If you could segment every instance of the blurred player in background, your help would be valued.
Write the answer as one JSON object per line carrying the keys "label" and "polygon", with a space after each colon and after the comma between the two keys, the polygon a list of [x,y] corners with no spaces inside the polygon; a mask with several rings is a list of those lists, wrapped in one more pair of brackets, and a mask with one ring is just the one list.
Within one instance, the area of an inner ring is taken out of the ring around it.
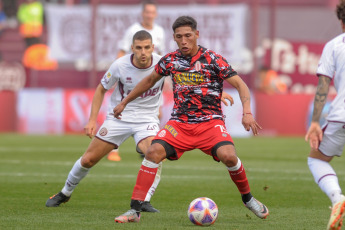
{"label": "blurred player in background", "polygon": [[[161,56],[153,53],[154,46],[152,43],[152,36],[146,31],[142,30],[135,33],[132,39],[132,50],[133,54],[126,55],[114,61],[103,77],[94,94],[89,121],[84,129],[87,136],[93,139],[88,148],[81,158],[77,160],[67,178],[65,185],[61,191],[47,200],[46,207],[56,207],[63,203],[67,202],[78,183],[84,178],[92,167],[108,153],[113,149],[118,147],[127,139],[132,135],[136,143],[136,148],[139,153],[146,153],[148,148],[159,129],[159,122],[158,115],[162,97],[162,89],[164,80],[157,81],[151,88],[147,90],[129,106],[125,109],[126,118],[119,120],[113,117],[113,109],[136,85],[141,80],[151,72]],[[116,87],[111,96],[108,112],[106,119],[96,134],[96,120],[106,91],[112,88],[117,83]],[[160,166],[150,189],[146,196],[142,211],[153,212],[159,212],[150,204],[150,200],[160,180],[162,164]]]}
{"label": "blurred player in background", "polygon": [[[339,185],[338,178],[330,163],[334,156],[341,156],[345,145],[345,53],[345,1],[341,0],[339,4],[336,8],[336,12],[337,16],[340,21],[343,33],[330,41],[324,47],[319,63],[317,71],[317,75],[319,79],[314,101],[314,107],[311,124],[305,138],[309,142],[311,149],[308,159],[308,164],[315,181],[323,192],[328,196],[332,203],[332,209],[330,218],[327,227],[328,230],[341,229],[342,224],[345,213],[345,198]],[[322,111],[327,99],[330,83],[334,78],[334,84],[337,91],[337,94],[330,107],[326,123],[321,130],[319,121]]]}
{"label": "blurred player in background", "polygon": [[[117,55],[118,58],[123,56],[131,52],[131,41],[134,35],[137,31],[144,30],[148,31],[151,35],[153,40],[154,48],[154,52],[159,54],[163,54],[165,49],[165,38],[164,29],[160,26],[154,23],[157,16],[157,4],[153,1],[144,1],[142,4],[142,19],[141,23],[137,22],[130,26],[126,31],[123,38],[119,43],[119,51]],[[107,159],[113,161],[120,161],[121,159],[118,149],[114,149],[108,154]]]}
{"label": "blurred player in background", "polygon": [[119,43],[119,51],[117,57],[120,57],[126,54],[131,52],[131,40],[133,36],[137,31],[141,30],[145,30],[149,32],[152,36],[154,47],[154,52],[162,55],[165,51],[165,36],[164,29],[160,26],[154,22],[157,16],[157,4],[153,1],[147,0],[142,3],[142,19],[141,23],[137,22],[130,26],[125,32],[123,39]]}
{"label": "blurred player in background", "polygon": [[250,105],[250,93],[247,86],[223,57],[210,50],[198,45],[199,32],[197,28],[197,23],[191,16],[180,16],[173,24],[174,39],[180,49],[164,56],[156,65],[154,71],[140,82],[127,97],[122,100],[114,109],[114,117],[126,119],[126,114],[121,112],[128,106],[132,106],[130,102],[134,100],[158,81],[167,76],[171,76],[173,81],[174,101],[174,106],[170,120],[158,133],[149,148],[138,174],[131,201],[131,209],[125,213],[115,218],[116,223],[140,222],[140,210],[161,163],[164,159],[177,160],[187,151],[198,149],[211,156],[217,161],[221,161],[225,165],[232,180],[236,185],[241,195],[244,205],[257,216],[264,219],[269,215],[269,210],[252,196],[244,168],[236,153],[232,138],[225,127],[221,106],[221,97],[224,80],[237,89],[240,96],[243,108],[242,124],[247,131],[252,130],[255,136],[261,128],[252,115]]}

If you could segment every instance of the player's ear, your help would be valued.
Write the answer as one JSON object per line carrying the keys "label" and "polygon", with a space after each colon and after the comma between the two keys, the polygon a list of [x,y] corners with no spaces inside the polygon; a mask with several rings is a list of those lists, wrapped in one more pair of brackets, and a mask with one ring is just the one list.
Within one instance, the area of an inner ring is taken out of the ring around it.
{"label": "player's ear", "polygon": [[134,52],[134,48],[132,43],[131,48],[132,52]]}
{"label": "player's ear", "polygon": [[195,30],[195,34],[198,39],[199,37],[199,30]]}
{"label": "player's ear", "polygon": [[152,44],[152,50],[154,50],[154,44]]}

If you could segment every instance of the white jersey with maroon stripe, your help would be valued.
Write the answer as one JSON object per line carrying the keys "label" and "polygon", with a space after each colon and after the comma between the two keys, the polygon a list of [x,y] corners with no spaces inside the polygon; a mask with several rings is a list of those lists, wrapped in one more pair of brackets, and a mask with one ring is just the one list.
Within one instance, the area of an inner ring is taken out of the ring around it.
{"label": "white jersey with maroon stripe", "polygon": [[[143,69],[134,66],[132,59],[133,54],[129,54],[122,57],[113,62],[112,64],[101,80],[101,83],[105,89],[109,90],[115,85],[115,89],[112,94],[108,108],[107,119],[116,119],[113,115],[113,109],[120,103],[122,99],[126,97],[142,79],[151,74],[154,69],[155,64],[160,60],[161,56],[154,53],[152,55],[152,63],[150,67]],[[159,108],[162,102],[162,90],[164,81],[164,77],[151,88],[142,95],[129,103],[127,105],[122,113],[122,121],[135,123],[150,122],[154,122],[159,123],[158,115],[159,113]]]}
{"label": "white jersey with maroon stripe", "polygon": [[324,47],[317,71],[317,74],[326,76],[334,80],[334,85],[337,91],[337,95],[331,104],[327,118],[328,122],[329,121],[345,122],[345,60],[345,32],[330,41]]}

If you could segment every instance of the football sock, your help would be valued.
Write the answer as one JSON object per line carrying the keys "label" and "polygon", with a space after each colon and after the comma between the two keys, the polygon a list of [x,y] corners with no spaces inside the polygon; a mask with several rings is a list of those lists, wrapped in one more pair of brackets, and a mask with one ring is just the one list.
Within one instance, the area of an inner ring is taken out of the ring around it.
{"label": "football sock", "polygon": [[132,200],[144,201],[148,193],[154,182],[159,165],[159,164],[154,163],[149,161],[144,158],[140,169],[137,178],[136,184],[133,191],[132,196]]}
{"label": "football sock", "polygon": [[154,181],[147,194],[145,198],[146,199],[144,200],[149,202],[155,191],[159,183],[161,178],[162,166],[162,162],[161,162],[157,165],[159,165],[158,168],[156,175],[154,179]]}
{"label": "football sock", "polygon": [[236,165],[232,167],[227,167],[228,170],[231,178],[236,185],[241,194],[247,194],[250,192],[250,188],[243,165],[238,157],[238,161]]}
{"label": "football sock", "polygon": [[339,201],[341,196],[341,189],[339,185],[338,178],[335,172],[329,162],[324,161],[314,158],[308,157],[308,165],[311,172],[314,177],[315,182],[316,182],[322,191],[328,196],[332,203],[333,204]]}
{"label": "football sock", "polygon": [[252,197],[253,197],[251,193],[250,192],[246,194],[241,194],[242,200],[244,204],[245,204],[250,201]]}
{"label": "football sock", "polygon": [[140,212],[143,201],[135,200],[132,199],[130,205],[131,209],[135,209],[138,216],[140,216]]}
{"label": "football sock", "polygon": [[65,183],[65,185],[61,191],[64,195],[69,196],[71,196],[72,193],[75,188],[82,179],[86,176],[90,169],[91,168],[86,168],[81,165],[81,158],[77,160],[69,173],[69,174]]}

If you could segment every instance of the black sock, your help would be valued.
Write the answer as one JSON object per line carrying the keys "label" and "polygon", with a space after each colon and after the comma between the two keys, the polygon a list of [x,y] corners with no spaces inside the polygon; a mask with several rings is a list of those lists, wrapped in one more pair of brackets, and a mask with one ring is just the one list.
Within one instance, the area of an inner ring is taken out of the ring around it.
{"label": "black sock", "polygon": [[245,203],[245,204],[250,201],[251,198],[253,197],[251,193],[250,192],[246,194],[241,194],[243,203]]}
{"label": "black sock", "polygon": [[137,213],[138,216],[140,216],[140,212],[143,201],[135,200],[131,200],[131,201],[130,205],[131,209],[135,209]]}

